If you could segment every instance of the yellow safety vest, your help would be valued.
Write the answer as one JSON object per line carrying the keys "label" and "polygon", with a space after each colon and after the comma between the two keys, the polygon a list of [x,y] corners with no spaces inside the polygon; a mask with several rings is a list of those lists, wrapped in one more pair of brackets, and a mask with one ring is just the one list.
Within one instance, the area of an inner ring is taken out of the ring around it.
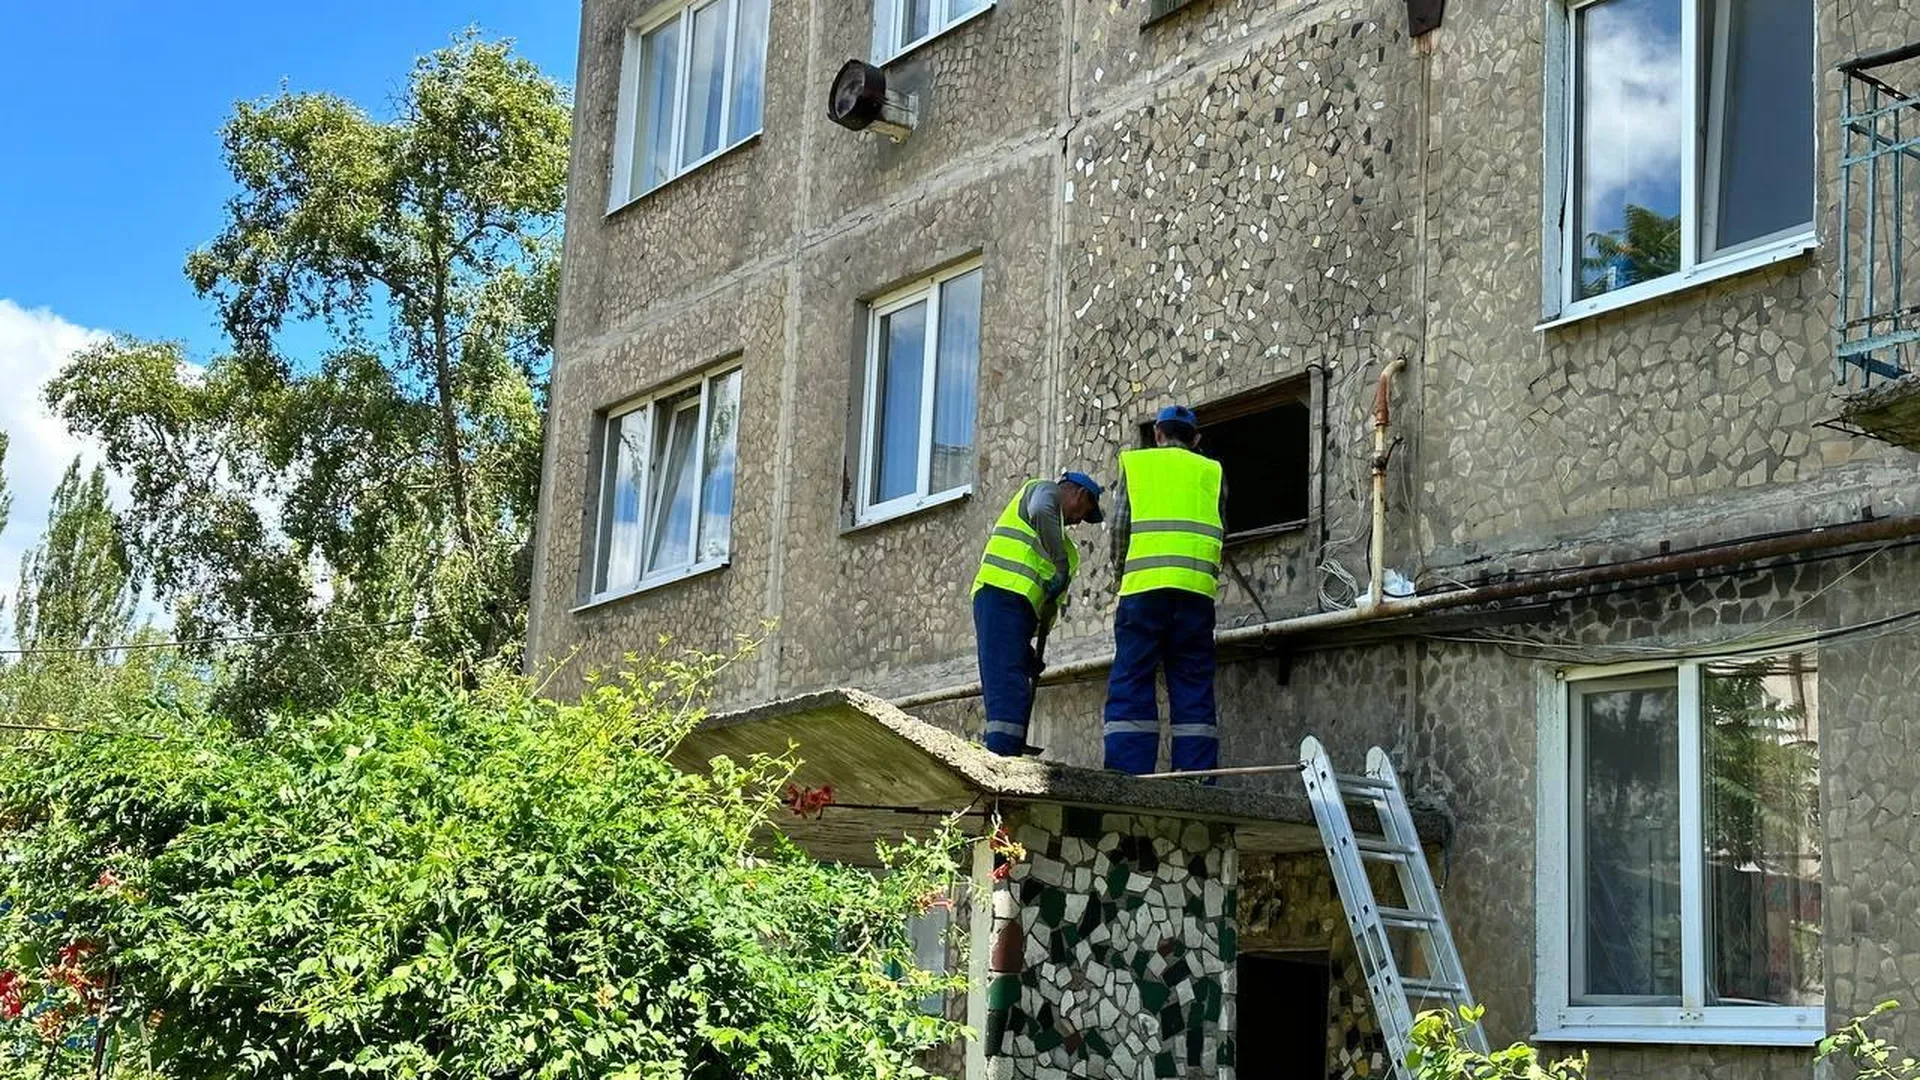
{"label": "yellow safety vest", "polygon": [[[1014,496],[998,519],[988,540],[972,588],[973,593],[989,585],[1026,597],[1039,615],[1045,602],[1044,585],[1052,579],[1056,571],[1054,563],[1043,550],[1038,534],[1021,514],[1021,507],[1028,494],[1042,480],[1028,480]],[[1069,563],[1069,581],[1077,571],[1079,555],[1073,540],[1065,535],[1063,522],[1063,540]]]}
{"label": "yellow safety vest", "polygon": [[1222,472],[1220,463],[1182,447],[1124,451],[1119,457],[1130,508],[1130,530],[1120,589],[1122,596],[1158,589],[1179,589],[1215,598],[1224,533],[1219,507]]}

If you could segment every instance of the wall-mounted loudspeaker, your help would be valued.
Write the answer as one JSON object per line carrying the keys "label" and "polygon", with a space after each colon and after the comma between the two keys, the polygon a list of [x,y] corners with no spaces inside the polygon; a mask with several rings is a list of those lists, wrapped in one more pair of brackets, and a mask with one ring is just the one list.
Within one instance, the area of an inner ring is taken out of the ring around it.
{"label": "wall-mounted loudspeaker", "polygon": [[916,120],[917,104],[913,95],[888,90],[884,70],[855,58],[847,62],[835,77],[829,91],[828,116],[834,123],[854,131],[874,131],[898,143],[912,132]]}

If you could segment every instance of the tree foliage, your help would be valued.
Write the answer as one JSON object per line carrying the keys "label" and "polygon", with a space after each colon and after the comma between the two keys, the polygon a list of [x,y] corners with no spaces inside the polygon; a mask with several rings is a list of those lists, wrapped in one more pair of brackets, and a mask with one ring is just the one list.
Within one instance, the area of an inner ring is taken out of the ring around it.
{"label": "tree foliage", "polygon": [[83,476],[78,458],[67,468],[53,492],[47,526],[38,545],[24,555],[15,609],[15,640],[24,650],[82,648],[123,641],[133,616],[131,568],[109,498],[104,470],[99,465]]}
{"label": "tree foliage", "polygon": [[[73,430],[108,446],[111,466],[131,480],[130,547],[185,635],[276,634],[237,667],[238,694],[255,709],[296,697],[311,703],[365,682],[359,661],[378,641],[404,637],[426,657],[463,666],[512,649],[524,632],[546,378],[557,287],[557,238],[567,160],[568,93],[502,44],[467,37],[418,61],[392,119],[378,120],[336,95],[300,92],[239,104],[224,130],[225,160],[237,186],[222,233],[188,259],[189,279],[216,304],[231,350],[198,366],[176,344],[118,339],[82,351],[48,388],[48,400]],[[297,349],[318,329],[330,342],[316,357]]]}
{"label": "tree foliage", "polygon": [[820,864],[767,836],[791,760],[715,761],[711,775],[679,773],[665,756],[694,722],[718,657],[655,662],[569,706],[539,699],[525,681],[493,674],[472,688],[426,681],[389,696],[357,696],[326,712],[277,712],[263,738],[239,738],[229,726],[193,708],[147,709],[110,732],[35,735],[0,776],[0,1041],[1,1075],[31,1068],[74,1074],[98,1061],[104,1074],[171,1078],[340,1075],[379,1077],[901,1077],[917,1075],[915,1052],[957,1033],[916,1003],[950,980],[914,969],[905,920],[953,879],[952,837],[896,851],[889,875]]}
{"label": "tree foliage", "polygon": [[1666,215],[1645,206],[1629,203],[1624,210],[1624,225],[1614,231],[1589,233],[1586,239],[1591,253],[1582,258],[1582,268],[1588,276],[1588,295],[1658,278],[1679,271],[1681,255],[1681,219],[1679,215]]}

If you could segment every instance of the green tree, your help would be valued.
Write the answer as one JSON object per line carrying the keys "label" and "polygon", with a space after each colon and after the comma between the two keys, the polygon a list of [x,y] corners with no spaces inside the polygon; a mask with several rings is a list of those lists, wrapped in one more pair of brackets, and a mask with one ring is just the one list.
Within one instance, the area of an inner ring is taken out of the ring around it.
{"label": "green tree", "polygon": [[133,1075],[136,1064],[172,1080],[238,1076],[783,1078],[917,1076],[915,1053],[958,1034],[953,1024],[919,1012],[919,999],[956,982],[914,968],[906,921],[954,880],[955,833],[886,853],[887,875],[819,863],[773,837],[792,760],[715,761],[709,775],[678,772],[666,755],[702,716],[700,704],[723,659],[697,657],[655,662],[568,705],[538,699],[523,679],[490,674],[471,689],[439,680],[381,696],[357,695],[332,710],[276,713],[266,738],[242,738],[218,718],[181,709],[149,710],[87,734],[38,734],[0,780],[0,933],[0,1075],[54,1059],[53,1075]]}
{"label": "green tree", "polygon": [[[1587,296],[1664,276],[1679,271],[1681,254],[1681,219],[1679,215],[1668,216],[1645,206],[1629,203],[1624,209],[1624,227],[1612,231],[1589,233],[1586,239],[1591,252],[1580,261],[1587,277]],[[1612,280],[1616,265],[1623,271],[1624,280]]]}
{"label": "green tree", "polygon": [[131,568],[110,501],[104,471],[99,465],[83,476],[77,457],[68,467],[54,490],[46,529],[39,544],[24,556],[15,609],[15,639],[23,649],[88,647],[119,643],[128,629],[132,613]]}
{"label": "green tree", "polygon": [[[4,531],[9,520],[12,500],[4,469],[6,456],[11,437],[4,431],[0,431],[0,532]],[[0,597],[0,613],[4,613],[5,607],[4,599]]]}
{"label": "green tree", "polygon": [[[557,243],[569,133],[569,94],[504,44],[465,37],[417,62],[392,119],[377,119],[333,94],[293,93],[238,105],[224,132],[225,158],[237,186],[222,233],[187,260],[195,289],[215,302],[232,349],[200,368],[177,345],[119,339],[81,352],[48,388],[48,400],[73,429],[108,446],[110,463],[132,483],[132,549],[185,636],[280,635],[253,647],[238,663],[236,693],[257,707],[296,697],[313,702],[365,681],[362,662],[381,641],[404,638],[425,657],[464,666],[511,649],[523,635],[544,406],[557,287]],[[286,330],[293,325],[326,327],[333,344],[318,358],[289,355]]]}
{"label": "green tree", "polygon": [[6,456],[10,441],[8,433],[0,430],[0,530],[4,530],[10,515],[12,496],[9,490],[4,470]]}

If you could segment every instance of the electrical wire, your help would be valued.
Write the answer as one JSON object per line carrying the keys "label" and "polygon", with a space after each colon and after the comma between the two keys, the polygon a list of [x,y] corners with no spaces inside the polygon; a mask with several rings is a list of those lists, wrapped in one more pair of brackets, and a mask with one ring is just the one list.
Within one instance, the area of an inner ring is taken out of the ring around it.
{"label": "electrical wire", "polygon": [[403,618],[390,621],[268,633],[212,636],[190,639],[175,639],[155,641],[132,641],[113,645],[29,647],[14,647],[0,648],[0,655],[20,656],[59,655],[80,655],[166,648],[180,648],[213,644],[240,644],[264,641],[329,635],[414,625],[432,616]]}
{"label": "electrical wire", "polygon": [[[1700,656],[1731,657],[1794,651],[1808,645],[1854,637],[1874,640],[1904,630],[1908,624],[1920,620],[1920,608],[1851,625],[1827,629],[1799,637],[1744,645],[1736,644],[1751,639],[1749,634],[1721,643],[1705,643],[1661,649],[1648,647],[1637,651],[1645,658],[1677,660]],[[1571,647],[1531,642],[1519,644],[1482,637],[1459,635],[1422,635],[1425,639],[1480,645],[1492,645],[1508,655],[1520,659],[1570,663],[1591,659],[1591,654],[1610,647],[1592,645]]]}

